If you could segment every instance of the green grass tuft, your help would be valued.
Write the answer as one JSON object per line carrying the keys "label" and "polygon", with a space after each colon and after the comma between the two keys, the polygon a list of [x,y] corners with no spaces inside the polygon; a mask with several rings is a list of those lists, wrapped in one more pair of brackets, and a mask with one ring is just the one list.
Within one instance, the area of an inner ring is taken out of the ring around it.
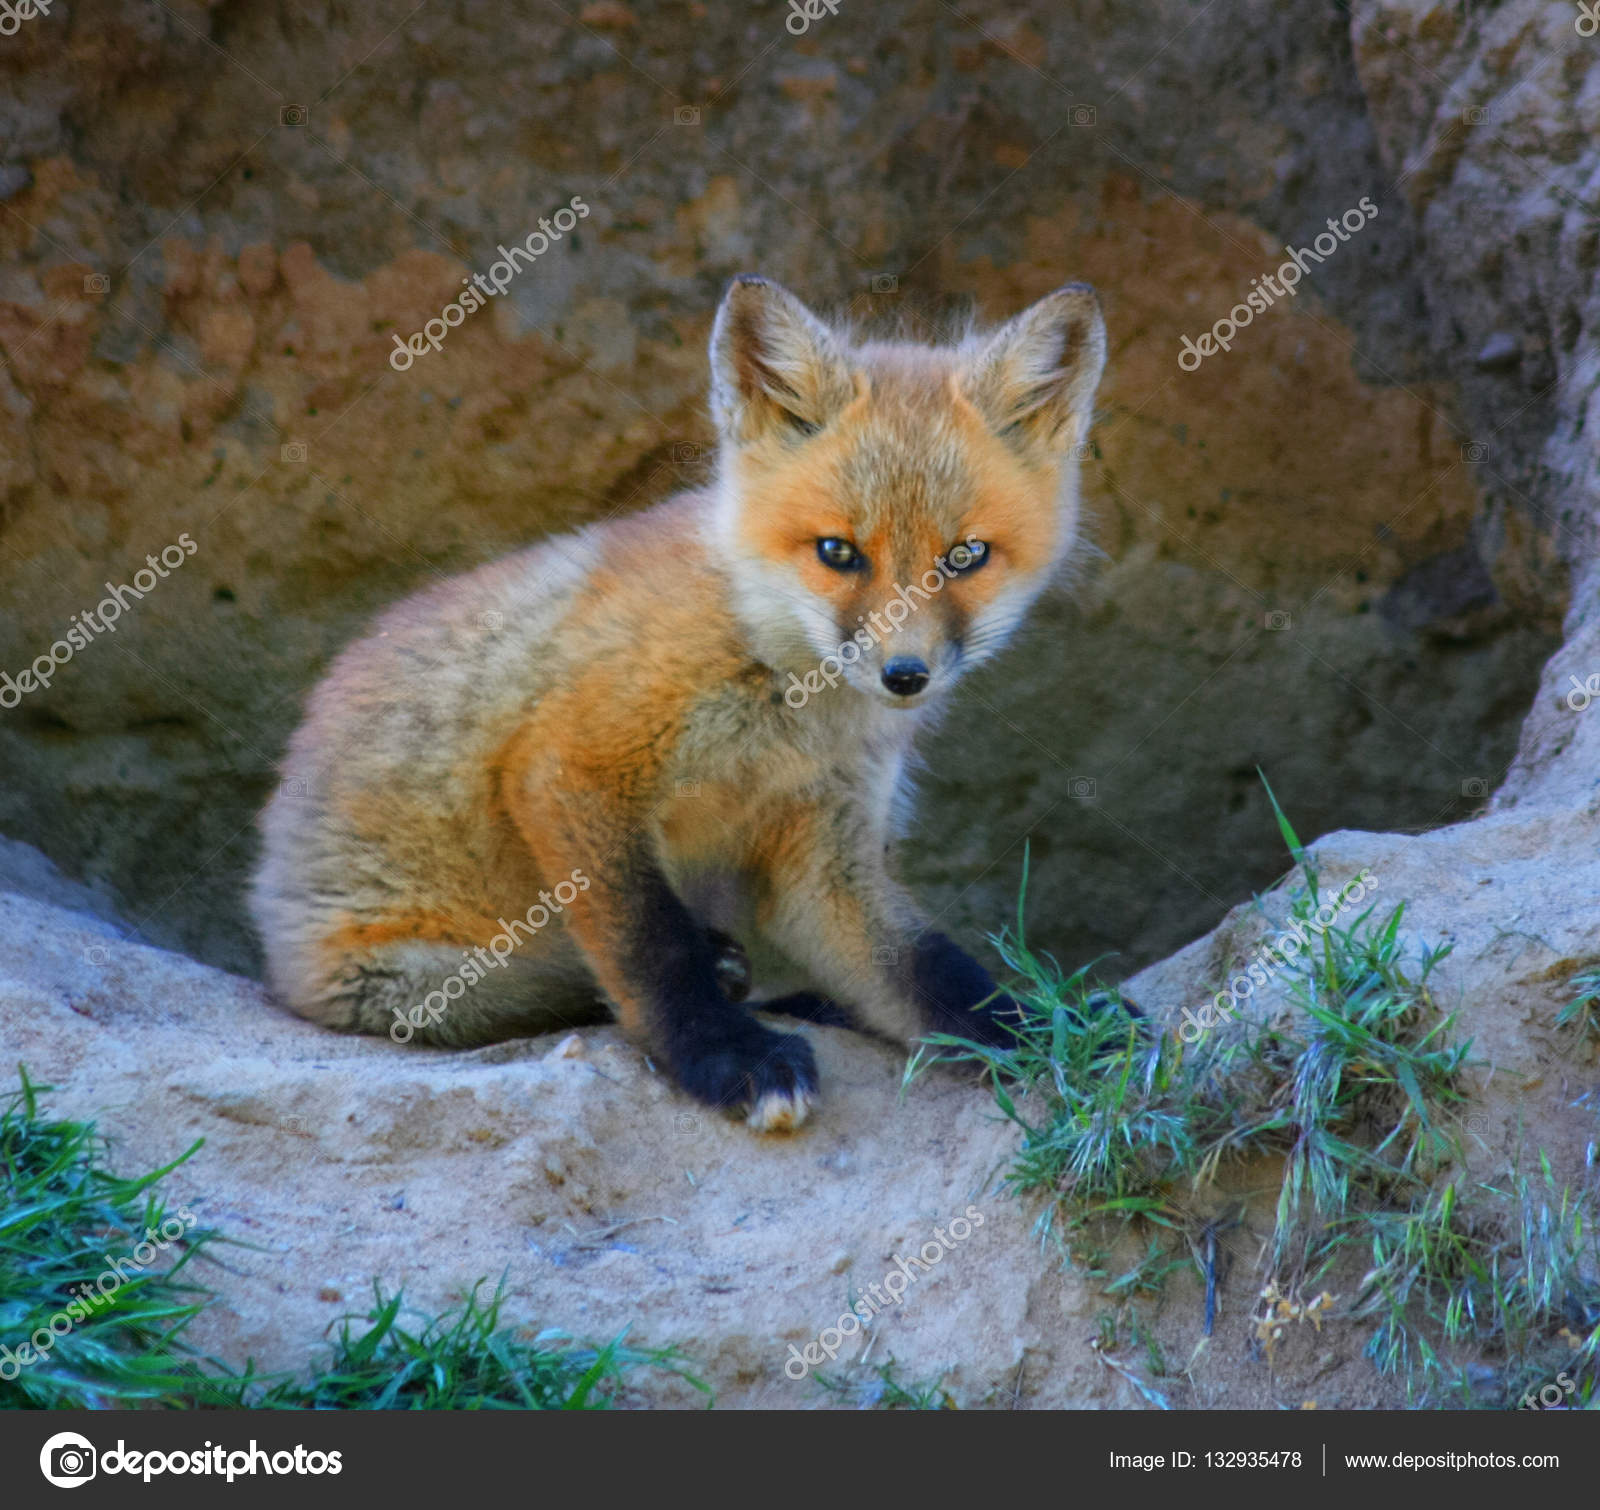
{"label": "green grass tuft", "polygon": [[170,1210],[151,1188],[200,1148],[198,1142],[174,1163],[136,1179],[120,1179],[100,1166],[106,1147],[93,1125],[42,1117],[39,1087],[21,1070],[21,1088],[0,1109],[0,1347],[15,1351],[56,1315],[74,1322],[41,1359],[11,1370],[0,1351],[0,1408],[101,1408],[140,1405],[171,1408],[376,1409],[598,1409],[620,1402],[632,1376],[641,1369],[664,1370],[709,1395],[673,1349],[639,1350],[625,1346],[621,1335],[598,1347],[551,1330],[533,1336],[501,1323],[502,1291],[480,1300],[481,1280],[461,1307],[406,1325],[401,1294],[389,1297],[374,1283],[375,1307],[363,1318],[345,1317],[330,1356],[305,1382],[231,1371],[187,1346],[182,1333],[213,1297],[186,1274],[189,1263],[225,1238],[194,1224],[167,1251],[102,1295],[95,1280],[169,1218]]}
{"label": "green grass tuft", "polygon": [[1464,1392],[1461,1372],[1448,1365],[1434,1344],[1469,1345],[1502,1360],[1509,1395],[1514,1398],[1528,1382],[1546,1379],[1565,1368],[1594,1386],[1594,1366],[1600,1343],[1600,1299],[1590,1198],[1557,1187],[1548,1161],[1541,1152],[1539,1181],[1518,1173],[1508,1191],[1480,1183],[1471,1189],[1472,1200],[1464,1202],[1455,1182],[1429,1193],[1407,1210],[1370,1213],[1352,1220],[1370,1237],[1372,1266],[1362,1283],[1355,1314],[1378,1318],[1366,1351],[1381,1371],[1402,1374],[1411,1386],[1418,1382]]}
{"label": "green grass tuft", "polygon": [[1581,974],[1573,978],[1569,985],[1578,993],[1557,1016],[1557,1026],[1581,1025],[1586,1032],[1600,1037],[1600,970]]}
{"label": "green grass tuft", "polygon": [[198,1142],[172,1164],[138,1178],[120,1178],[102,1168],[105,1144],[92,1124],[41,1119],[37,1098],[52,1087],[34,1085],[21,1069],[21,1089],[9,1096],[0,1115],[0,1345],[15,1354],[56,1317],[72,1324],[37,1360],[15,1370],[0,1361],[0,1408],[98,1408],[139,1404],[228,1403],[181,1335],[208,1301],[208,1291],[187,1277],[187,1266],[217,1240],[216,1232],[192,1224],[148,1265],[125,1269],[127,1277],[105,1287],[96,1281],[115,1272],[110,1261],[129,1260],[147,1232],[169,1219],[169,1209],[150,1188],[195,1153]]}
{"label": "green grass tuft", "polygon": [[1348,1211],[1357,1188],[1380,1197],[1398,1183],[1417,1180],[1457,1150],[1438,1113],[1463,1099],[1457,1083],[1471,1045],[1448,1042],[1454,1019],[1436,1011],[1427,988],[1427,979],[1450,948],[1425,949],[1414,971],[1404,960],[1398,934],[1405,907],[1402,902],[1380,926],[1366,913],[1349,928],[1329,927],[1322,937],[1321,955],[1293,977],[1287,994],[1294,1011],[1288,1024],[1267,1026],[1250,1045],[1257,1062],[1284,1072],[1289,1144],[1274,1233],[1274,1254],[1281,1260],[1310,1225]]}
{"label": "green grass tuft", "polygon": [[[1600,1334],[1593,1226],[1583,1199],[1555,1190],[1545,1161],[1543,1184],[1520,1178],[1511,1192],[1442,1181],[1462,1155],[1446,1114],[1465,1099],[1460,1083],[1472,1045],[1453,1041],[1454,1018],[1435,1003],[1428,982],[1450,947],[1405,944],[1403,901],[1382,917],[1375,908],[1321,930],[1308,950],[1279,967],[1286,1008],[1266,1020],[1216,1025],[1188,1046],[1177,1033],[1144,1032],[1113,989],[1095,989],[1088,966],[1070,973],[1026,944],[1026,856],[1016,924],[992,938],[1026,1014],[1009,1047],[995,1050],[948,1034],[929,1038],[930,1050],[982,1067],[1001,1113],[1018,1127],[1021,1142],[1005,1176],[1014,1193],[1046,1195],[1037,1229],[1127,1305],[1193,1256],[1214,1253],[1217,1222],[1197,1216],[1191,1192],[1214,1183],[1224,1165],[1252,1156],[1276,1156],[1282,1168],[1263,1276],[1275,1295],[1303,1294],[1360,1244],[1370,1246],[1370,1268],[1347,1315],[1374,1321],[1368,1356],[1433,1397],[1465,1376],[1445,1360],[1450,1347],[1466,1343],[1501,1358],[1507,1379],[1547,1365],[1558,1342],[1572,1368],[1592,1366]],[[1292,918],[1308,923],[1323,900],[1314,860],[1267,786],[1273,811],[1298,873],[1289,901]],[[1152,1235],[1143,1258],[1118,1276],[1102,1268],[1108,1231],[1132,1222]],[[923,1071],[934,1055],[919,1049],[906,1069],[908,1081]]]}
{"label": "green grass tuft", "polygon": [[374,1283],[374,1307],[362,1317],[346,1316],[330,1356],[305,1383],[280,1383],[251,1403],[271,1409],[455,1410],[501,1409],[542,1410],[604,1409],[618,1401],[632,1372],[645,1367],[672,1372],[709,1397],[709,1387],[689,1373],[673,1348],[643,1351],[625,1347],[623,1333],[602,1346],[580,1345],[564,1332],[544,1331],[530,1338],[525,1331],[501,1324],[502,1287],[485,1302],[478,1295],[486,1281],[481,1279],[460,1307],[407,1329],[402,1294],[387,1295]]}
{"label": "green grass tuft", "polygon": [[[1089,966],[1070,974],[1028,947],[1023,920],[992,939],[1027,1015],[1008,1049],[987,1048],[948,1034],[931,1037],[928,1044],[984,1067],[1000,1110],[1020,1127],[1021,1145],[1007,1178],[1018,1192],[1044,1190],[1068,1202],[1074,1227],[1108,1216],[1176,1224],[1171,1198],[1178,1187],[1210,1181],[1224,1161],[1248,1154],[1282,1153],[1285,1164],[1273,1247],[1280,1262],[1310,1232],[1348,1209],[1355,1188],[1386,1188],[1412,1180],[1453,1147],[1437,1111],[1461,1097],[1455,1085],[1471,1045],[1447,1042],[1453,1019],[1437,1012],[1425,984],[1447,949],[1425,951],[1415,967],[1405,961],[1400,939],[1403,905],[1378,922],[1369,910],[1347,927],[1329,926],[1312,952],[1285,968],[1291,1012],[1274,1022],[1214,1028],[1192,1046],[1169,1034],[1148,1037],[1115,994],[1093,988]],[[1291,900],[1294,917],[1313,917],[1320,897],[1315,871],[1303,860],[1304,888]],[[907,1068],[908,1079],[922,1072],[932,1056],[918,1052]],[[1063,1212],[1052,1206],[1043,1218],[1048,1228]],[[1285,819],[1289,842],[1304,856]]]}

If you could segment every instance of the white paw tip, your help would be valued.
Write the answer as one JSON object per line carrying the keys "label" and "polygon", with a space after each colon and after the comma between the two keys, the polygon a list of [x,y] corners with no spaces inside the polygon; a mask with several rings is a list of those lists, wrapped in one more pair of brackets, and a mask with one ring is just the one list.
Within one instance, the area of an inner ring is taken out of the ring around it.
{"label": "white paw tip", "polygon": [[806,1121],[811,1105],[811,1096],[806,1092],[798,1089],[792,1092],[769,1092],[760,1097],[748,1113],[747,1122],[750,1127],[760,1132],[786,1132],[795,1130]]}

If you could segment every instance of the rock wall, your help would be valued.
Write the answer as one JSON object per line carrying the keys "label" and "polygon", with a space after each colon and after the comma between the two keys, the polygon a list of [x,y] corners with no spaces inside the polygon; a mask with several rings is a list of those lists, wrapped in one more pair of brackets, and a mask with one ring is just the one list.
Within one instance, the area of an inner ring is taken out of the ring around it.
{"label": "rock wall", "polygon": [[[1583,223],[1578,52],[1544,65],[1506,107],[1579,196],[1565,212],[1536,174],[1482,190],[1496,220],[1539,200],[1527,238],[1462,233],[1497,153],[1485,128],[1429,155],[1439,121],[1526,70],[1440,13],[1156,7],[1134,25],[1112,7],[1022,5],[977,24],[929,2],[839,8],[793,36],[783,15],[597,2],[568,17],[545,7],[145,6],[102,0],[30,22],[0,56],[0,351],[1,670],[17,674],[181,534],[196,552],[0,719],[0,828],[115,890],[143,935],[235,969],[256,967],[239,900],[261,804],[302,696],[331,653],[384,602],[544,533],[645,504],[705,469],[704,336],[723,281],[754,267],[850,318],[926,333],[977,311],[996,318],[1070,277],[1101,286],[1113,337],[1080,572],[1008,658],[974,683],[931,757],[922,820],[905,856],[912,882],[971,937],[1011,913],[1026,840],[1037,939],[1073,961],[1113,951],[1130,967],[1169,953],[1283,868],[1255,771],[1264,767],[1307,834],[1345,826],[1415,830],[1469,815],[1499,783],[1565,604],[1557,486],[1544,445],[1561,420],[1549,378],[1581,315]],[[397,373],[386,357],[510,245],[576,194],[592,213],[442,344]],[[1197,373],[1178,367],[1179,340],[1210,328],[1267,272],[1368,195],[1378,215]]]}

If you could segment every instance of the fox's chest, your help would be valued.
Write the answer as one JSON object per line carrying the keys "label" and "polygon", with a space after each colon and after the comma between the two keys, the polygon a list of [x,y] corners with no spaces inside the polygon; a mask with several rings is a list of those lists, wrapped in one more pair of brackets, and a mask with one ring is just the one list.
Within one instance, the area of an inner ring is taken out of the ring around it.
{"label": "fox's chest", "polygon": [[774,706],[770,698],[737,696],[730,693],[703,704],[662,783],[652,822],[658,854],[677,892],[697,915],[737,935],[756,897],[771,879],[775,860],[797,846],[844,844],[878,852],[901,824],[910,804],[905,774],[914,723],[885,714],[841,689],[832,703],[816,700],[797,715]]}
{"label": "fox's chest", "polygon": [[769,749],[734,773],[678,775],[657,806],[653,820],[659,851],[669,870],[685,878],[692,874],[712,876],[717,887],[754,884],[776,853],[790,844],[812,842],[808,836],[842,832],[854,833],[862,844],[880,844],[899,827],[907,802],[904,750],[863,751],[844,745],[829,751],[787,748]]}
{"label": "fox's chest", "polygon": [[752,851],[763,846],[771,829],[792,820],[793,815],[849,799],[848,790],[860,782],[852,773],[831,770],[816,756],[796,750],[767,750],[759,760],[744,762],[734,771],[710,771],[690,766],[687,773],[676,775],[655,809],[653,823],[663,851],[679,862],[742,866],[751,863]]}

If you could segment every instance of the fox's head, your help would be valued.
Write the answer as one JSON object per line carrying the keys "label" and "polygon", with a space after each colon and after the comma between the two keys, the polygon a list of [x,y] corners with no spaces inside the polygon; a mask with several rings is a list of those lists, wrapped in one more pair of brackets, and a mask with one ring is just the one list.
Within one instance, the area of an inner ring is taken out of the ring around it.
{"label": "fox's head", "polygon": [[785,289],[759,277],[741,277],[732,284],[718,312],[711,343],[712,405],[721,440],[710,543],[728,573],[740,611],[764,660],[791,674],[792,704],[839,680],[891,706],[914,707],[946,691],[964,671],[1003,646],[1070,549],[1077,527],[1079,464],[1106,351],[1104,328],[1095,291],[1081,283],[1060,288],[999,329],[944,348],[898,343],[856,344],[821,322]]}

